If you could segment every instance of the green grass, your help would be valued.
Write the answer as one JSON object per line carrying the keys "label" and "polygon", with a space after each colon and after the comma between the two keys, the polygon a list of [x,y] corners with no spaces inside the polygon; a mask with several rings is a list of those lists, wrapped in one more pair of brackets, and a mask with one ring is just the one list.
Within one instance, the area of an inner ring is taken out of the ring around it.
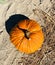
{"label": "green grass", "polygon": [[4,0],[0,0],[0,3],[4,3],[6,1]]}

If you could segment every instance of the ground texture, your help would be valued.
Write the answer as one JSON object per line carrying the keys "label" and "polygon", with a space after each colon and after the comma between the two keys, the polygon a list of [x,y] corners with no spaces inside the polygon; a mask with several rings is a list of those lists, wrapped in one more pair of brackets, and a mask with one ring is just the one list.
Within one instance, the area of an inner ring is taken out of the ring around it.
{"label": "ground texture", "polygon": [[[3,2],[0,2],[0,65],[55,65],[55,0],[6,0],[5,2],[1,1]],[[16,49],[12,43],[10,42],[8,33],[7,32],[5,28],[5,22],[11,15],[15,15],[13,14],[21,14],[25,15],[31,19],[33,19],[37,21],[38,21],[38,24],[39,22],[41,26],[42,26],[45,37],[44,43],[43,44],[41,48],[36,52],[32,54],[27,55],[27,54],[22,53]]]}

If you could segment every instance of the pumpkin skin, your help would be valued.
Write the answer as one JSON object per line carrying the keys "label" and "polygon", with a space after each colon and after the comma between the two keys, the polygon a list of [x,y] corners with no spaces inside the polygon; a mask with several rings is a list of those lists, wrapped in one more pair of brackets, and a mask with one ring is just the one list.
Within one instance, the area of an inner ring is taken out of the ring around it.
{"label": "pumpkin skin", "polygon": [[11,30],[10,34],[10,38],[11,42],[15,45],[16,48],[22,52],[24,52],[28,54],[32,53],[38,50],[38,48],[39,50],[42,45],[44,40],[44,36],[42,30],[42,29],[38,23],[36,21],[32,20],[23,20],[21,21]]}

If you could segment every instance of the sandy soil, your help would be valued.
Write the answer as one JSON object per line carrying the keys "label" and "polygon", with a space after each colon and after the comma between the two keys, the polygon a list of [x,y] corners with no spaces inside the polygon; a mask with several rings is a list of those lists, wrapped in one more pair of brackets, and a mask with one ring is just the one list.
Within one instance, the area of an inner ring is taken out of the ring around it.
{"label": "sandy soil", "polygon": [[[55,65],[55,1],[53,0],[6,0],[6,1],[2,3],[0,1],[0,65]],[[31,19],[37,20],[40,25],[42,26],[44,34],[45,34],[45,40],[41,48],[41,49],[34,53],[29,55],[22,53],[19,51],[17,51],[17,50],[11,42],[10,43],[9,35],[6,30],[5,26],[5,22],[11,15],[15,15],[13,14],[21,14],[25,15]]]}

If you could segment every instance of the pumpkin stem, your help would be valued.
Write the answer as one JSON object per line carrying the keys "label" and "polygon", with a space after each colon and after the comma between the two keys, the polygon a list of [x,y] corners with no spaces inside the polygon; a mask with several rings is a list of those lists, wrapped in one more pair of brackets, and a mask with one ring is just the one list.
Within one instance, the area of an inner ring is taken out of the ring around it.
{"label": "pumpkin stem", "polygon": [[29,39],[30,32],[26,30],[25,33],[26,38]]}
{"label": "pumpkin stem", "polygon": [[30,32],[27,30],[23,29],[18,26],[17,27],[24,32],[26,38],[29,39]]}

